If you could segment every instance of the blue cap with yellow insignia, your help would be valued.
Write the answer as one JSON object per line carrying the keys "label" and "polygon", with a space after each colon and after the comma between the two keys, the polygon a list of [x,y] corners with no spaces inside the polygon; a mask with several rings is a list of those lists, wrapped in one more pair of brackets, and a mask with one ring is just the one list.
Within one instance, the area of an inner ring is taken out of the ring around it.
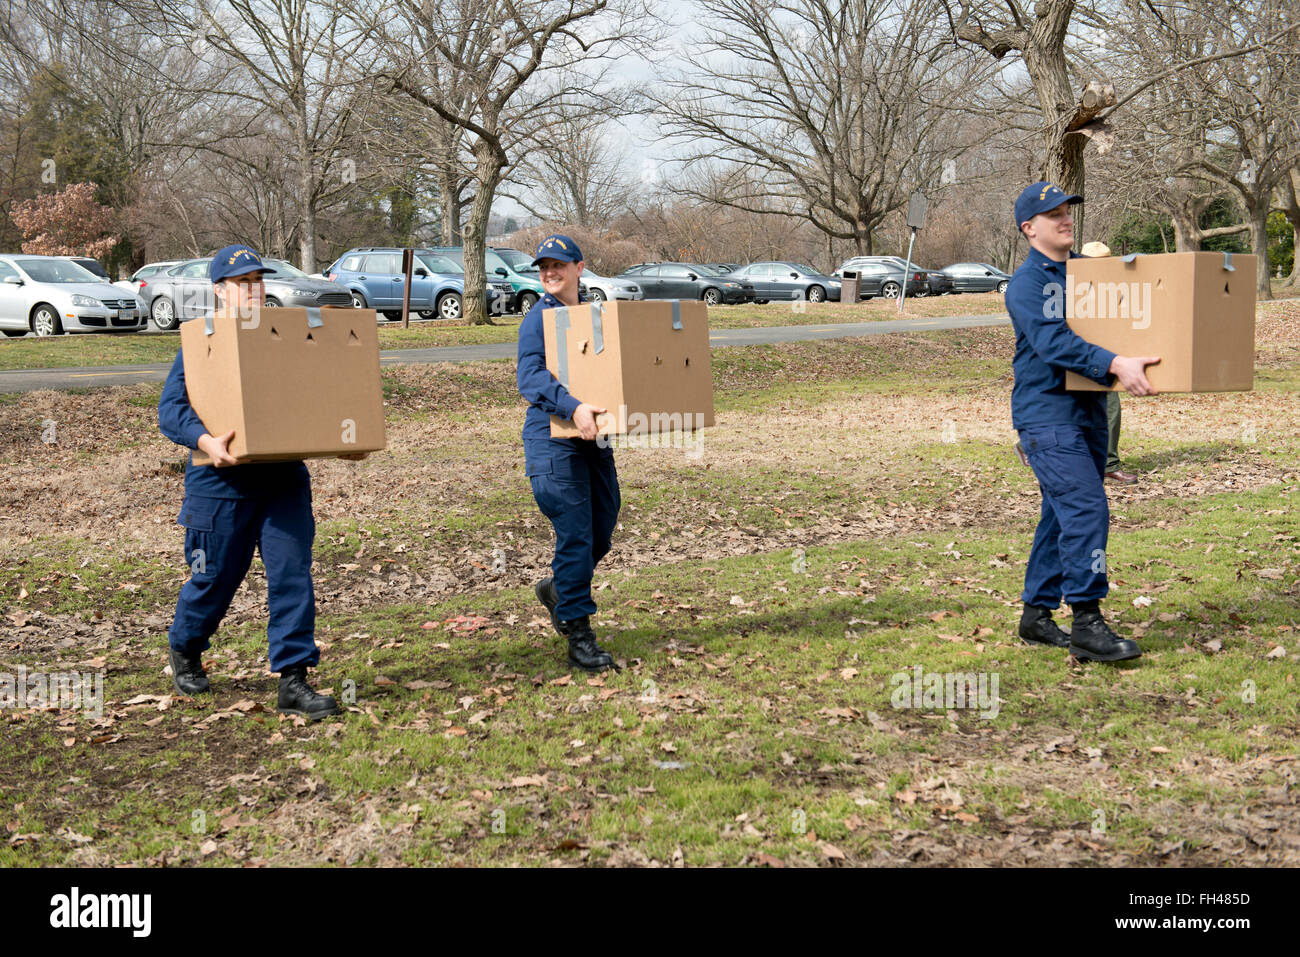
{"label": "blue cap with yellow insignia", "polygon": [[537,248],[536,257],[531,265],[538,266],[542,260],[547,258],[570,262],[579,262],[584,261],[579,246],[571,237],[561,234],[553,234],[541,242]]}
{"label": "blue cap with yellow insignia", "polygon": [[215,284],[229,277],[267,270],[258,254],[248,246],[241,244],[234,244],[223,248],[215,254],[210,265],[210,280]]}
{"label": "blue cap with yellow insignia", "polygon": [[1066,194],[1058,187],[1046,181],[1040,181],[1029,186],[1019,195],[1014,205],[1015,224],[1018,232],[1021,224],[1031,219],[1036,215],[1053,209],[1064,203],[1074,204],[1083,202],[1083,196],[1072,194]]}

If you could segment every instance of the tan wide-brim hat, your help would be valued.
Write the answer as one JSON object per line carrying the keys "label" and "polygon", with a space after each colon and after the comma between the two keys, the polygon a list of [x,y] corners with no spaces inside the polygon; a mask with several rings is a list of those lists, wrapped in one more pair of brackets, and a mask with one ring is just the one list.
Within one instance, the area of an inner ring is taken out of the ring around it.
{"label": "tan wide-brim hat", "polygon": [[1083,246],[1081,251],[1083,256],[1090,257],[1107,257],[1111,255],[1111,251],[1107,245],[1101,242],[1088,242]]}

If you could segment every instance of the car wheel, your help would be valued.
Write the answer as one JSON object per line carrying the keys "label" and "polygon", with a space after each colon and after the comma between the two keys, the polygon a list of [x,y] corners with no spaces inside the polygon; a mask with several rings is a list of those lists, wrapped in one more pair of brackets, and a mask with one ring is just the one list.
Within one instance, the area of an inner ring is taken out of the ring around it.
{"label": "car wheel", "polygon": [[170,331],[176,328],[178,324],[173,302],[165,296],[160,296],[153,301],[150,311],[153,320],[157,328],[163,331]]}
{"label": "car wheel", "polygon": [[913,293],[914,297],[921,298],[926,297],[930,295],[930,291],[928,287],[927,287]]}
{"label": "car wheel", "polygon": [[1006,290],[1008,286],[1008,281],[1002,281],[997,284],[996,291],[999,294],[1005,294]]}
{"label": "car wheel", "polygon": [[392,322],[400,321],[402,317],[401,311],[385,311],[381,313],[387,321]]}
{"label": "car wheel", "polygon": [[448,293],[437,301],[437,317],[444,320],[455,320],[462,317],[462,299],[460,295],[455,293]]}
{"label": "car wheel", "polygon": [[363,295],[356,291],[352,291],[351,294],[353,308],[364,309],[368,307],[365,299]]}
{"label": "car wheel", "polygon": [[538,296],[532,292],[520,293],[518,302],[519,312],[526,314],[538,300]]}
{"label": "car wheel", "polygon": [[43,304],[34,311],[31,318],[31,328],[36,335],[42,337],[62,334],[63,329],[59,315],[51,306]]}
{"label": "car wheel", "polygon": [[721,295],[720,291],[714,288],[708,288],[703,293],[703,300],[707,305],[712,306],[718,305],[721,301]]}
{"label": "car wheel", "polygon": [[818,285],[813,285],[807,289],[807,301],[817,303],[826,301],[826,292],[824,288]]}
{"label": "car wheel", "polygon": [[264,306],[266,308],[281,308],[281,304],[280,301],[273,297],[265,297]]}
{"label": "car wheel", "polygon": [[590,287],[588,291],[591,299],[597,302],[601,302],[606,301],[607,297],[603,291],[598,288]]}
{"label": "car wheel", "polygon": [[883,284],[881,291],[881,295],[887,298],[895,298],[899,295],[901,288],[899,283],[890,281]]}

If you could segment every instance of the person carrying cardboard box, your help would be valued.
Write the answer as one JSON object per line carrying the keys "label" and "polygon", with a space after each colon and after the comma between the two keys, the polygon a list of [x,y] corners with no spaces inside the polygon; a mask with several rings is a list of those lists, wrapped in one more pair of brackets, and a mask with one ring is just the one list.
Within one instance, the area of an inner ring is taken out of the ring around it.
{"label": "person carrying cardboard box", "polygon": [[[571,237],[556,233],[540,243],[533,265],[539,267],[544,294],[521,321],[518,345],[517,383],[520,394],[530,403],[522,432],[526,470],[538,508],[553,524],[556,540],[551,576],[536,583],[535,594],[547,609],[556,631],[569,641],[569,664],[592,673],[616,667],[612,655],[600,648],[589,619],[598,610],[590,590],[595,567],[609,550],[621,500],[612,447],[597,440],[596,416],[607,411],[573,396],[546,367],[543,315],[544,310],[580,304],[579,277],[584,267],[580,248]],[[579,438],[551,438],[550,416],[573,421],[581,433]]]}
{"label": "person carrying cardboard box", "polygon": [[[314,640],[315,604],[310,568],[315,530],[308,469],[301,460],[240,465],[228,450],[235,431],[212,436],[191,405],[187,390],[182,354],[179,350],[162,391],[158,409],[160,431],[175,443],[207,454],[213,465],[196,466],[192,455],[185,474],[185,493],[178,522],[185,527],[185,560],[193,573],[181,590],[168,639],[174,689],[185,696],[208,693],[212,690],[200,660],[250,565],[255,549],[259,549],[266,569],[269,613],[268,634],[270,669],[280,675],[276,710],[313,720],[341,712],[334,698],[316,693],[306,680],[307,668],[318,665],[319,651]],[[245,316],[265,301],[261,280],[265,267],[256,252],[244,245],[226,246],[214,256],[209,271],[219,309],[234,310]],[[362,454],[340,456],[354,460],[366,457]]]}
{"label": "person carrying cardboard box", "polygon": [[[1026,570],[1019,635],[1027,643],[1068,648],[1080,660],[1117,661],[1140,657],[1137,643],[1114,634],[1102,617],[1098,602],[1108,594],[1105,553],[1108,537],[1109,512],[1104,482],[1108,440],[1105,398],[1101,392],[1066,392],[1065,373],[1069,369],[1104,385],[1117,380],[1131,395],[1155,395],[1145,373],[1146,366],[1159,362],[1159,357],[1123,357],[1085,341],[1069,329],[1065,316],[1066,262],[1076,255],[1070,205],[1084,201],[1045,181],[1027,186],[1014,203],[1015,223],[1032,249],[1009,283],[1005,299],[1016,335],[1012,416],[1023,451],[1040,485],[1042,508]],[[1054,623],[1052,613],[1063,598],[1074,610],[1073,626],[1068,635]]]}

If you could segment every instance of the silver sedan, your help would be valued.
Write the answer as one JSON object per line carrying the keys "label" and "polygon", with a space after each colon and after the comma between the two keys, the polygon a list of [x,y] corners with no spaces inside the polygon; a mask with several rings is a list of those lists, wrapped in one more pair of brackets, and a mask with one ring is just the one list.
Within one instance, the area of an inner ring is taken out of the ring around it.
{"label": "silver sedan", "polygon": [[0,331],[11,338],[32,332],[39,336],[49,336],[69,332],[137,331],[145,327],[148,319],[140,311],[135,297],[104,281],[76,263],[60,257],[28,255],[0,256]]}

